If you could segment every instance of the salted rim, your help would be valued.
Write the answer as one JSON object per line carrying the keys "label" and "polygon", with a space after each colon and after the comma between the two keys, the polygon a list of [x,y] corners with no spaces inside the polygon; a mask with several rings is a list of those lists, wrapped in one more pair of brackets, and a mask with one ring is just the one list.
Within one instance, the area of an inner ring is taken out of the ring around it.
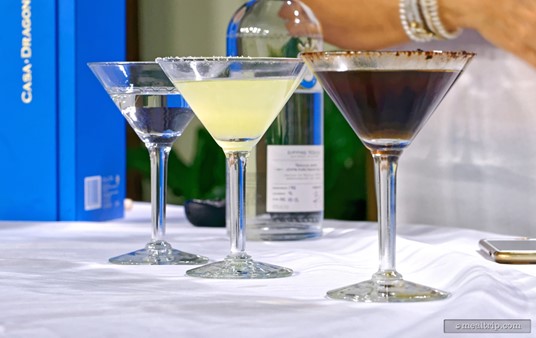
{"label": "salted rim", "polygon": [[214,62],[244,61],[261,62],[303,62],[299,57],[294,58],[286,57],[260,57],[238,56],[221,56],[203,57],[191,56],[185,57],[171,56],[169,57],[159,57],[155,59],[155,62],[162,62],[185,61],[191,61]]}

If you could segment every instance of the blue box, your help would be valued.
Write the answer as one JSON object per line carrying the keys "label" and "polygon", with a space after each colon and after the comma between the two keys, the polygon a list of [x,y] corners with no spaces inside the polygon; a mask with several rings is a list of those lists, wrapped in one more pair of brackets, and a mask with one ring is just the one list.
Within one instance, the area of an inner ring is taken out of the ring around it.
{"label": "blue box", "polygon": [[125,1],[27,0],[15,1],[0,1],[0,65],[1,69],[0,92],[0,157],[0,176],[3,183],[0,187],[0,220],[75,220],[98,221],[122,217],[125,192],[125,121],[86,64],[91,61],[125,60]]}

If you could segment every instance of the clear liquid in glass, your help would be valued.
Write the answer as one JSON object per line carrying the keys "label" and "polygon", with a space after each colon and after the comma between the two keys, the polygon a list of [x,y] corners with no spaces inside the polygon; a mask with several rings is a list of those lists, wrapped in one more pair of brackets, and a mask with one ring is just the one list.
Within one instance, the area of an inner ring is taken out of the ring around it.
{"label": "clear liquid in glass", "polygon": [[193,117],[194,115],[190,108],[186,108],[182,96],[175,92],[160,91],[154,90],[142,90],[126,93],[118,91],[117,92],[111,91],[111,97],[129,124],[144,143],[149,144],[159,144],[171,146],[182,133]]}

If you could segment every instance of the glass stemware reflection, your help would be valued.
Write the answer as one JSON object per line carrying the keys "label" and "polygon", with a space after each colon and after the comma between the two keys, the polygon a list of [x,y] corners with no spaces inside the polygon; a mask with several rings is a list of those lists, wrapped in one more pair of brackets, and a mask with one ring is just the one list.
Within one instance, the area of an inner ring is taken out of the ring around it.
{"label": "glass stemware reflection", "polygon": [[294,58],[232,58],[216,57],[214,58],[160,58],[156,60],[190,105],[197,116],[224,152],[227,159],[228,199],[228,222],[230,226],[231,248],[229,255],[222,261],[209,264],[186,271],[188,275],[196,277],[230,279],[253,279],[284,277],[292,275],[293,271],[287,268],[255,261],[245,251],[245,182],[246,160],[251,150],[257,143],[278,114],[298,85],[306,68],[302,60]]}
{"label": "glass stemware reflection", "polygon": [[395,267],[396,213],[396,174],[399,156],[411,142],[455,82],[474,54],[463,52],[435,52],[413,51],[391,52],[348,52],[310,52],[300,54],[306,63],[317,76],[322,85],[365,146],[371,151],[374,162],[379,225],[379,269],[370,280],[327,292],[330,298],[364,302],[411,302],[445,299],[449,294],[443,291],[404,280]]}
{"label": "glass stemware reflection", "polygon": [[169,153],[174,142],[182,133],[193,117],[193,113],[176,89],[163,72],[158,64],[154,62],[104,62],[88,64],[105,89],[130,125],[148,149],[150,157],[151,167],[152,238],[145,248],[109,259],[110,263],[135,265],[142,264],[167,265],[174,264],[202,264],[209,262],[207,258],[174,249],[165,239],[166,221],[167,164]]}

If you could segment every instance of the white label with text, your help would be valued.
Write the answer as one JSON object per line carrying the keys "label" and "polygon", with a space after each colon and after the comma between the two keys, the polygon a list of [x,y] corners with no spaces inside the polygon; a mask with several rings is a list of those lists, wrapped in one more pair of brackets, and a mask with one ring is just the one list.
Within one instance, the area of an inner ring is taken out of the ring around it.
{"label": "white label with text", "polygon": [[269,145],[267,148],[267,212],[317,212],[323,210],[323,145],[293,145],[289,146],[275,145]]}

